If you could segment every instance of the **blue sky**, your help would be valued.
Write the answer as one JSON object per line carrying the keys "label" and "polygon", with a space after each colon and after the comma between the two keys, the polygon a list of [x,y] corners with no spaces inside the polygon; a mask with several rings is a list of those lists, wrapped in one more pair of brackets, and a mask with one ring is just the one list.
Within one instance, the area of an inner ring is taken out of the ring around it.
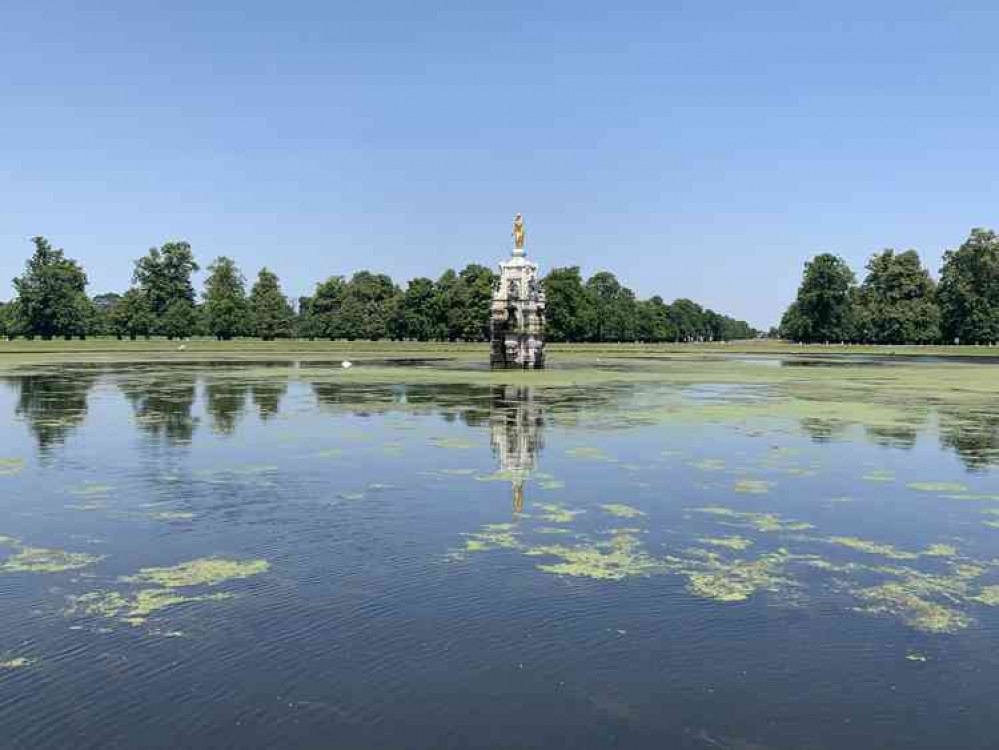
{"label": "blue sky", "polygon": [[93,293],[126,288],[134,258],[170,239],[188,239],[203,264],[220,253],[235,257],[248,277],[265,265],[277,271],[291,294],[306,293],[317,279],[370,267],[402,280],[474,261],[492,265],[508,253],[511,215],[525,213],[530,254],[544,266],[580,265],[586,273],[609,268],[641,296],[688,297],[763,327],[775,323],[796,289],[804,259],[818,251],[837,251],[860,272],[868,255],[882,247],[917,248],[935,274],[944,248],[959,245],[973,226],[995,226],[999,205],[999,57],[995,43],[999,5],[988,2],[468,2],[75,2],[6,3],[0,13],[0,280],[19,274],[34,234],[44,234],[87,267]]}

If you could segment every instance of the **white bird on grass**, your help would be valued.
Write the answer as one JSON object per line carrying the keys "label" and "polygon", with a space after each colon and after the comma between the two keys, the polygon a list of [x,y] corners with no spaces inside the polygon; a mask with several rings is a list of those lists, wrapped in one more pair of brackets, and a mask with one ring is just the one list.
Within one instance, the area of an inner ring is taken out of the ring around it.
{"label": "white bird on grass", "polygon": [[347,369],[353,366],[353,363],[349,361],[345,360],[341,362],[341,366],[343,369]]}
{"label": "white bird on grass", "polygon": [[177,351],[178,351],[182,352],[186,350],[186,346],[185,344],[181,344],[178,348]]}

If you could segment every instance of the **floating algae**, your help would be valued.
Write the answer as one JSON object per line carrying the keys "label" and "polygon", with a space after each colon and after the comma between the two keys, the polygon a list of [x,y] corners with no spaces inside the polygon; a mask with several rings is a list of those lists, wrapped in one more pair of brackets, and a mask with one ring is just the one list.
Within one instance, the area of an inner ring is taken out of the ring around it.
{"label": "floating algae", "polygon": [[959,493],[964,492],[968,489],[965,485],[958,483],[950,483],[940,482],[936,483],[926,482],[914,482],[906,485],[909,489],[926,492]]}
{"label": "floating algae", "polygon": [[166,608],[186,603],[224,600],[233,598],[233,594],[221,593],[189,596],[181,594],[169,589],[142,589],[128,596],[115,592],[94,592],[70,599],[72,604],[66,614],[82,615],[117,619],[134,626],[144,625],[150,615]]}
{"label": "floating algae", "polygon": [[567,534],[572,532],[568,529],[560,527],[539,527],[534,529],[534,533],[541,534]]}
{"label": "floating algae", "polygon": [[955,557],[960,553],[955,546],[943,544],[931,544],[923,553],[924,555],[942,557]]}
{"label": "floating algae", "polygon": [[737,481],[734,488],[736,492],[748,494],[766,494],[774,483],[761,480],[742,479]]}
{"label": "floating algae", "polygon": [[740,536],[730,536],[728,537],[702,537],[698,538],[699,543],[735,550],[743,550],[753,545],[753,541]]}
{"label": "floating algae", "polygon": [[564,489],[566,485],[564,481],[554,480],[545,480],[539,483],[539,489],[549,491],[554,491]]}
{"label": "floating algae", "polygon": [[175,511],[162,511],[160,512],[155,512],[150,514],[150,518],[154,520],[169,521],[183,521],[195,519],[195,514],[191,512]]}
{"label": "floating algae", "polygon": [[603,510],[614,516],[622,518],[633,518],[645,516],[645,512],[625,504],[607,504],[598,506]]}
{"label": "floating algae", "polygon": [[115,591],[99,591],[72,598],[67,614],[92,616],[118,620],[134,626],[143,625],[151,615],[164,609],[187,603],[225,600],[235,598],[231,593],[187,594],[177,590],[202,586],[212,587],[231,581],[248,578],[266,572],[270,564],[264,560],[239,561],[216,558],[203,558],[182,563],[176,566],[144,568],[135,575],[118,578],[120,583],[149,586],[127,594]]}
{"label": "floating algae", "polygon": [[876,470],[863,475],[864,480],[876,482],[894,482],[896,478],[894,471],[884,470]]}
{"label": "floating algae", "polygon": [[79,553],[71,553],[61,550],[31,547],[21,547],[20,550],[0,564],[0,572],[54,573],[80,569],[95,564],[104,557]]}
{"label": "floating algae", "polygon": [[864,613],[890,615],[898,618],[914,628],[933,633],[952,633],[968,627],[972,621],[969,616],[958,610],[918,596],[901,583],[888,583],[880,586],[858,589],[852,592],[859,598],[870,603],[857,609]]}
{"label": "floating algae", "polygon": [[551,523],[570,523],[578,516],[586,511],[569,509],[557,504],[541,504],[537,507],[543,512],[537,516],[540,520]]}
{"label": "floating algae", "polygon": [[11,476],[16,474],[23,470],[25,463],[23,459],[15,458],[0,458],[0,476]]}
{"label": "floating algae", "polygon": [[704,459],[704,460],[688,463],[692,467],[704,471],[721,471],[725,469],[725,462],[720,459]]}
{"label": "floating algae", "polygon": [[363,499],[366,495],[362,492],[350,491],[342,491],[337,493],[337,497],[341,499],[348,500],[359,500]]}
{"label": "floating algae", "polygon": [[918,662],[923,663],[928,661],[930,659],[926,655],[919,653],[913,652],[906,655],[906,660],[914,662]]}
{"label": "floating algae", "polygon": [[270,566],[266,560],[241,561],[216,558],[203,558],[168,567],[141,568],[137,575],[120,578],[121,582],[144,584],[152,584],[169,588],[178,588],[201,585],[213,586],[233,580],[248,578],[266,572]]}
{"label": "floating algae", "polygon": [[794,586],[794,582],[782,574],[790,558],[789,552],[783,550],[766,554],[754,560],[742,559],[724,559],[712,552],[707,552],[691,561],[681,562],[676,571],[682,573],[688,578],[688,591],[696,596],[722,602],[740,602],[759,592],[779,593]]}
{"label": "floating algae", "polygon": [[447,438],[437,437],[430,439],[430,443],[436,447],[445,449],[464,450],[468,450],[476,448],[476,444],[463,440],[455,438]]}
{"label": "floating algae", "polygon": [[728,519],[732,525],[751,527],[764,532],[787,531],[801,531],[815,528],[811,523],[792,521],[784,521],[779,515],[770,513],[739,512],[726,507],[718,506],[710,506],[691,509],[697,512],[714,515]]}
{"label": "floating algae", "polygon": [[18,657],[1,661],[0,662],[0,670],[10,670],[21,669],[33,665],[37,660],[24,657]]}
{"label": "floating algae", "polygon": [[994,585],[982,587],[977,595],[970,597],[971,601],[990,606],[999,606],[999,586]]}
{"label": "floating algae", "polygon": [[611,457],[599,448],[587,446],[580,446],[567,449],[565,452],[567,456],[582,460],[605,461],[611,461]]}
{"label": "floating algae", "polygon": [[106,495],[113,491],[115,487],[108,485],[87,483],[80,487],[68,490],[71,494],[83,497],[87,497],[97,495]]}
{"label": "floating algae", "polygon": [[476,474],[476,469],[466,468],[457,468],[455,469],[444,469],[440,470],[441,474],[452,476],[470,476]]}
{"label": "floating algae", "polygon": [[497,549],[515,549],[522,546],[512,530],[512,525],[500,524],[498,525],[486,525],[482,531],[468,534],[463,552],[479,552]]}
{"label": "floating algae", "polygon": [[573,546],[556,545],[533,547],[525,550],[526,555],[557,558],[560,562],[537,564],[539,570],[557,575],[617,581],[631,576],[645,576],[665,571],[665,564],[641,550],[639,540],[631,533],[617,533],[610,540]]}
{"label": "floating algae", "polygon": [[900,550],[888,544],[883,544],[852,537],[838,537],[831,537],[826,540],[830,543],[850,548],[864,553],[878,555],[899,560],[914,560],[919,558],[919,554]]}

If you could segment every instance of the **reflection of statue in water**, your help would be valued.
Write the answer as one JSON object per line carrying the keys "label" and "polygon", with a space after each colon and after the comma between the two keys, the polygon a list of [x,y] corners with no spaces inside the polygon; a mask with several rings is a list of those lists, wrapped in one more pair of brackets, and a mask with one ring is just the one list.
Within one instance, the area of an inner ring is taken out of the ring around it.
{"label": "reflection of statue in water", "polygon": [[500,470],[509,475],[513,491],[513,509],[516,514],[522,512],[524,505],[524,486],[535,466],[535,458],[543,446],[543,406],[532,399],[532,389],[512,386],[495,386],[492,392],[490,415],[490,437],[493,450],[499,461]]}
{"label": "reflection of statue in water", "polygon": [[516,249],[524,249],[525,234],[524,225],[522,214],[517,213],[514,220],[512,235],[514,239],[514,245]]}

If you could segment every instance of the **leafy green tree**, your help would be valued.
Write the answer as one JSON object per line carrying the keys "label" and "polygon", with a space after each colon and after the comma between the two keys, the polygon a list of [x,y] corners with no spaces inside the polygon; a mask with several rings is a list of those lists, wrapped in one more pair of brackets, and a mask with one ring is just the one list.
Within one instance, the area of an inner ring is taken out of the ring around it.
{"label": "leafy green tree", "polygon": [[200,269],[187,242],[173,242],[164,244],[161,248],[151,248],[147,255],[135,262],[133,281],[146,295],[153,314],[159,319],[166,314],[167,309],[177,300],[184,300],[192,307],[195,303],[196,297],[191,275]]}
{"label": "leafy green tree", "polygon": [[48,339],[59,336],[85,335],[85,323],[89,317],[89,302],[85,293],[87,282],[86,274],[76,261],[66,258],[63,250],[54,250],[46,239],[39,236],[32,239],[35,249],[33,256],[27,261],[24,274],[13,281],[18,297],[18,313],[20,317],[20,325],[26,333]]}
{"label": "leafy green tree", "polygon": [[940,339],[940,311],[936,301],[936,284],[922,266],[918,254],[913,250],[897,254],[890,248],[872,256],[866,266],[868,273],[857,293],[854,308],[855,335],[861,340],[876,344],[931,343]]}
{"label": "leafy green tree", "polygon": [[670,318],[670,308],[664,302],[660,296],[654,296],[650,299],[638,302],[636,310],[637,316],[636,330],[638,341],[654,343],[676,340],[676,331]]}
{"label": "leafy green tree", "polygon": [[109,314],[112,333],[119,339],[127,337],[133,340],[140,336],[150,338],[156,324],[156,320],[148,300],[144,292],[137,288],[132,288],[125,293],[115,305]]}
{"label": "leafy green tree", "polygon": [[220,256],[208,267],[209,275],[205,282],[205,313],[208,330],[211,335],[222,341],[226,341],[244,333],[247,327],[247,302],[245,288],[245,279],[233,260],[224,256]]}
{"label": "leafy green tree", "polygon": [[795,302],[789,307],[782,320],[781,331],[786,337],[803,342],[836,342],[853,339],[853,315],[851,300],[851,290],[855,285],[855,275],[843,259],[828,253],[816,256],[806,263],[802,282],[799,288]]}
{"label": "leafy green tree", "polygon": [[945,254],[937,296],[941,308],[943,336],[945,340],[963,343],[993,343],[999,340],[999,238],[994,231],[975,228],[969,238],[956,250],[948,250]]}
{"label": "leafy green tree", "polygon": [[634,341],[636,333],[637,315],[635,297],[631,290],[621,285],[613,273],[605,271],[597,273],[586,282],[585,290],[593,310],[592,325],[590,332],[591,340],[600,342],[617,341]]}
{"label": "leafy green tree", "polygon": [[338,337],[350,339],[380,340],[388,335],[390,316],[392,312],[392,301],[399,292],[389,276],[365,271],[355,273],[343,291],[337,325]]}
{"label": "leafy green tree", "polygon": [[410,281],[403,295],[398,309],[399,329],[403,338],[425,341],[431,340],[437,332],[435,299],[435,284],[431,279],[420,277]]}
{"label": "leafy green tree", "polygon": [[156,331],[170,339],[182,339],[191,337],[197,333],[200,323],[198,310],[190,301],[184,298],[176,298],[168,306],[156,325]]}
{"label": "leafy green tree", "polygon": [[493,286],[497,279],[497,275],[487,267],[477,264],[469,264],[459,274],[461,280],[464,284],[466,291],[464,315],[461,324],[461,338],[468,341],[483,341],[488,340],[490,333],[491,306]]}
{"label": "leafy green tree", "polygon": [[308,296],[300,296],[298,303],[298,313],[294,321],[296,335],[301,338],[305,338],[311,341],[323,335],[319,328],[318,321],[313,312],[313,298]]}
{"label": "leafy green tree", "polygon": [[440,340],[455,341],[462,338],[467,328],[466,312],[469,304],[469,290],[463,279],[452,269],[447,269],[438,279],[435,285],[434,307],[435,311],[435,333],[434,338]]}
{"label": "leafy green tree", "polygon": [[546,276],[543,283],[546,297],[546,333],[549,340],[555,342],[576,342],[588,340],[594,320],[592,303],[586,292],[579,266],[552,269]]}
{"label": "leafy green tree", "polygon": [[276,338],[289,336],[293,327],[294,313],[288,300],[281,290],[278,276],[266,268],[262,268],[249,296],[249,307],[252,318],[252,328],[255,335],[266,341],[271,341]]}
{"label": "leafy green tree", "polygon": [[346,284],[342,276],[332,276],[317,285],[316,290],[308,306],[308,311],[311,318],[314,333],[318,337],[328,338],[332,340],[336,339],[339,333],[339,317],[345,292]]}
{"label": "leafy green tree", "polygon": [[677,341],[693,341],[703,339],[707,333],[704,318],[704,311],[702,307],[689,299],[683,298],[675,300],[669,307],[669,317],[674,329]]}

